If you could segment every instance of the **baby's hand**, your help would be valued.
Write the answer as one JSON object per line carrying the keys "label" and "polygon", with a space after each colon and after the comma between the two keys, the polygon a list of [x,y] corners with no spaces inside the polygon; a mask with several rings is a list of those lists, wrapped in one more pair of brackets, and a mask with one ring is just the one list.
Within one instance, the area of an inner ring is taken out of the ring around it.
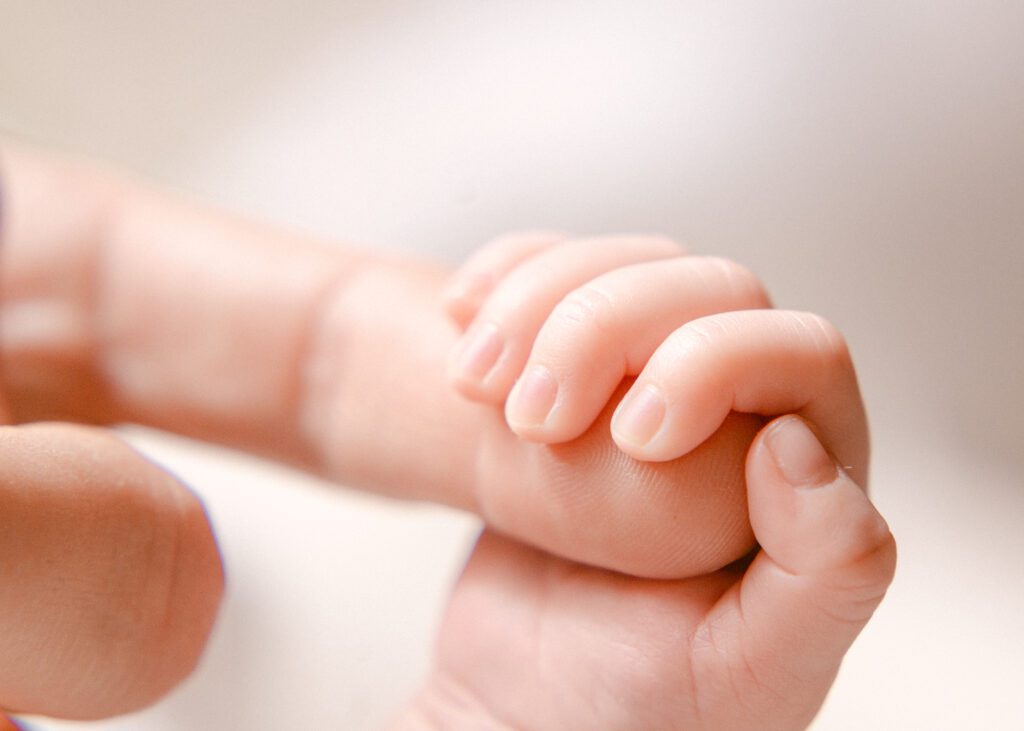
{"label": "baby's hand", "polygon": [[551,444],[571,441],[587,431],[627,377],[638,377],[614,412],[610,431],[617,445],[634,459],[663,462],[687,454],[715,433],[731,411],[770,417],[795,412],[811,422],[857,483],[865,483],[868,455],[866,422],[854,373],[843,338],[825,319],[806,313],[773,310],[761,283],[748,270],[726,259],[689,256],[674,242],[658,237],[608,237],[574,240],[555,234],[538,233],[502,237],[480,250],[456,273],[448,290],[447,307],[453,318],[467,330],[453,352],[449,376],[460,392],[471,399],[504,405],[509,427],[524,439]]}
{"label": "baby's hand", "polygon": [[809,422],[856,483],[865,485],[868,456],[867,427],[854,372],[844,340],[828,322],[811,314],[772,310],[762,285],[748,270],[724,259],[689,256],[676,244],[661,237],[608,237],[572,240],[552,233],[504,237],[483,248],[452,278],[446,300],[447,311],[465,332],[451,353],[449,377],[459,391],[473,401],[505,406],[507,424],[524,440],[485,439],[476,479],[479,509],[490,525],[564,557],[641,576],[664,578],[703,575],[741,557],[754,546],[742,469],[752,440],[770,417],[794,412]]}

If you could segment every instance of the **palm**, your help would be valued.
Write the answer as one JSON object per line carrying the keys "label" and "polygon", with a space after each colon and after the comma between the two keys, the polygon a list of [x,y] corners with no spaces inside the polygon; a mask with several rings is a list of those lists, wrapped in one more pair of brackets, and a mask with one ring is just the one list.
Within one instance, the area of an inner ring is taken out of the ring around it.
{"label": "palm", "polygon": [[[492,533],[484,533],[454,591],[439,639],[437,685],[454,700],[508,727],[528,729],[566,728],[651,729],[797,726],[810,720],[832,680],[832,673],[818,674],[798,699],[782,700],[758,668],[746,662],[743,651],[733,652],[743,633],[743,616],[734,610],[742,570],[725,569],[703,577],[677,581],[639,579],[563,561]],[[705,622],[714,608],[714,623]]]}

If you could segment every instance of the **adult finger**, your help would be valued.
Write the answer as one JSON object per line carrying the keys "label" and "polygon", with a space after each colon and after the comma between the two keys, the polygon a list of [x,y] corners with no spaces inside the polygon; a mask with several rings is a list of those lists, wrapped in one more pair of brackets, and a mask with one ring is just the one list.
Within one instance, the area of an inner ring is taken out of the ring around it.
{"label": "adult finger", "polygon": [[796,412],[814,423],[855,481],[866,482],[868,458],[867,425],[853,366],[845,341],[835,327],[817,315],[790,311],[759,310],[723,313],[697,319],[679,328],[658,348],[618,408],[612,422],[612,435],[623,450],[641,460],[673,459],[693,449],[715,431],[730,411],[772,416]]}
{"label": "adult finger", "polygon": [[506,403],[506,416],[512,429],[527,439],[550,443],[566,441],[579,436],[592,423],[625,376],[636,376],[665,338],[682,324],[713,313],[768,307],[770,303],[758,279],[748,270],[726,259],[693,256],[631,265],[603,274],[570,293],[554,308],[538,334],[523,374]]}
{"label": "adult finger", "polygon": [[44,424],[20,427],[0,427],[0,647],[0,709],[84,720],[123,713],[152,703],[192,671],[210,632],[222,593],[223,579],[218,552],[204,511],[198,500],[174,479],[106,432],[78,426]]}
{"label": "adult finger", "polygon": [[567,234],[554,231],[525,231],[502,235],[492,240],[473,253],[461,267],[453,273],[442,293],[442,302],[449,316],[464,330],[476,315],[480,307],[500,280],[522,262],[536,254],[568,238]]}
{"label": "adult finger", "polygon": [[[449,367],[449,377],[462,394],[474,400],[495,403],[503,401],[522,370],[538,332],[556,304],[568,293],[599,275],[626,265],[678,256],[683,253],[679,245],[663,237],[647,236],[611,236],[569,241],[531,257],[511,272],[502,280],[483,304],[473,323],[454,348]],[[539,389],[550,390],[550,383],[541,383]]]}
{"label": "adult finger", "polygon": [[718,676],[741,680],[751,701],[765,694],[791,708],[793,727],[807,723],[821,704],[847,649],[870,618],[891,583],[895,567],[895,543],[887,525],[862,490],[823,447],[809,425],[797,416],[785,416],[769,424],[757,437],[748,456],[746,468],[750,517],[761,549],[739,584],[733,587],[712,610],[694,639],[698,647],[714,646],[717,652],[698,654]]}

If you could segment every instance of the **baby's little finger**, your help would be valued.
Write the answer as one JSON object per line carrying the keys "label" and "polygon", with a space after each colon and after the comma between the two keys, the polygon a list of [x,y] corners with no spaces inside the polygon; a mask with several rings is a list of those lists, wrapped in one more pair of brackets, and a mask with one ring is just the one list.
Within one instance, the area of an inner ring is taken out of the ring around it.
{"label": "baby's little finger", "polygon": [[617,409],[612,422],[613,438],[624,451],[640,460],[670,460],[689,452],[716,431],[730,411],[772,416],[793,412],[813,423],[853,478],[863,485],[867,477],[868,445],[866,420],[853,367],[845,341],[835,327],[817,315],[793,311],[757,310],[722,313],[695,320],[674,331],[660,346]]}

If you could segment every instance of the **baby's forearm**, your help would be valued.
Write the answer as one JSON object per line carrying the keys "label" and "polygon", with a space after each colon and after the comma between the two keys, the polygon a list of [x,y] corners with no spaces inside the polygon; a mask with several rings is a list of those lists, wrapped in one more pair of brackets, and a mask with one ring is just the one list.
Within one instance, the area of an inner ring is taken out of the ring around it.
{"label": "baby's forearm", "polygon": [[471,508],[469,480],[480,408],[462,402],[443,383],[443,362],[455,334],[435,302],[442,273],[427,265],[399,262],[233,217],[153,190],[95,166],[6,143],[0,148],[3,198],[0,337],[5,389],[16,419],[73,419],[97,423],[138,422],[268,455],[336,479],[407,497],[423,497]]}
{"label": "baby's forearm", "polygon": [[624,382],[586,432],[568,443],[549,445],[524,441],[509,430],[500,405],[470,403],[446,379],[445,366],[458,332],[442,309],[440,291],[446,273],[431,265],[331,245],[207,209],[96,168],[9,145],[0,149],[5,201],[3,264],[0,268],[0,344],[5,392],[16,420],[69,419],[94,423],[136,422],[276,458],[340,482],[399,497],[436,501],[476,512],[493,528],[562,557],[640,576],[674,578],[708,573],[744,555],[753,546],[743,483],[744,454],[763,420],[755,415],[732,414],[700,447],[671,462],[640,462],[621,451],[610,437],[609,418],[628,382]]}
{"label": "baby's forearm", "polygon": [[474,489],[479,442],[486,431],[506,430],[499,409],[472,404],[459,397],[445,381],[445,360],[457,334],[440,309],[439,292],[444,273],[430,266],[406,261],[367,259],[357,265],[354,272],[321,306],[309,342],[302,428],[310,444],[319,450],[317,460],[328,475],[345,482],[406,498],[429,499],[477,511]]}

